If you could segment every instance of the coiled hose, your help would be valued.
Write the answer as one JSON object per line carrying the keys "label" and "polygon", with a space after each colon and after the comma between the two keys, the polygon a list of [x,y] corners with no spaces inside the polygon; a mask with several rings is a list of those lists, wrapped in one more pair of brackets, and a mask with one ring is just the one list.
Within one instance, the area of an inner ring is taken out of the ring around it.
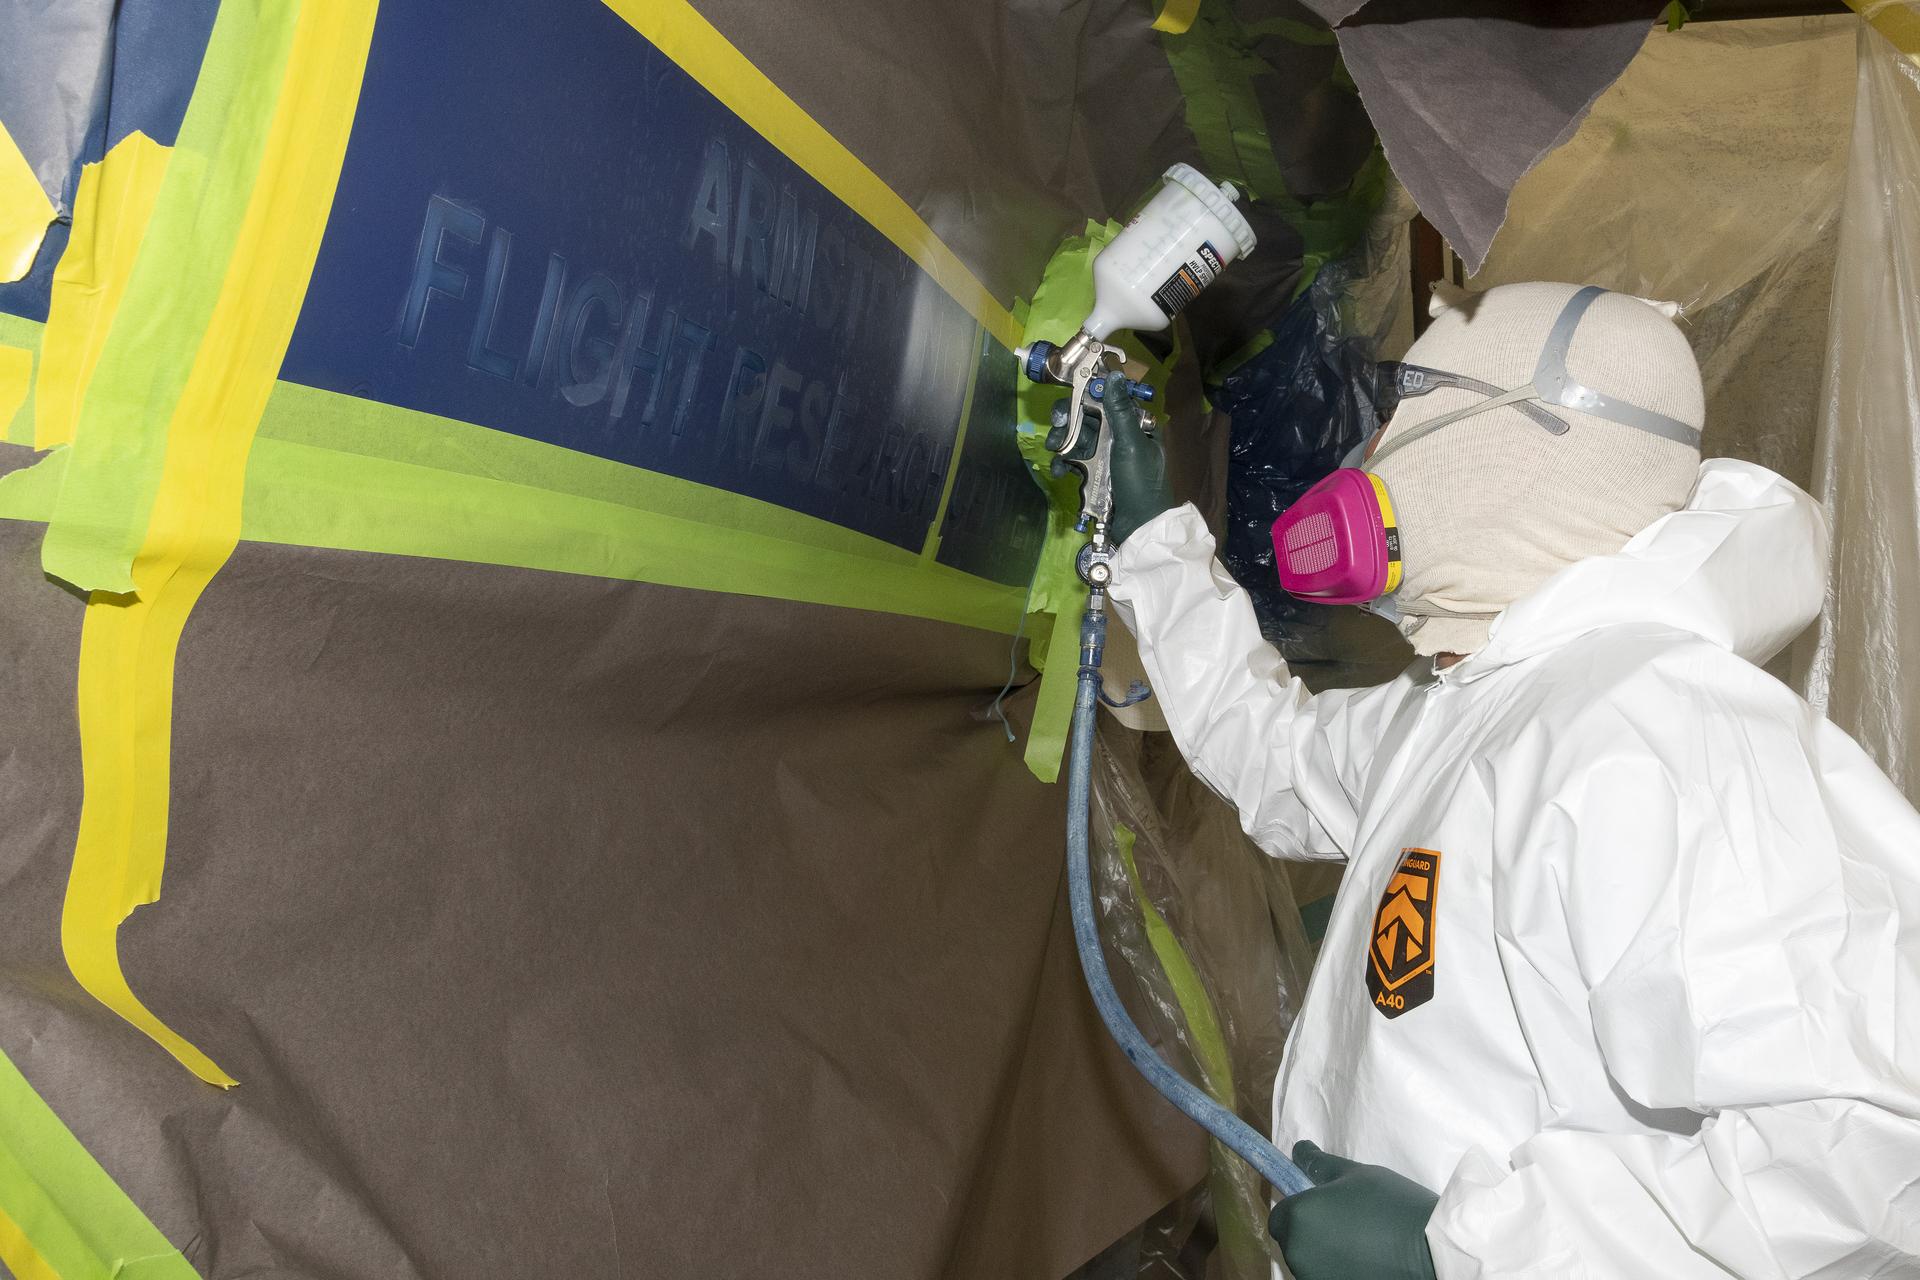
{"label": "coiled hose", "polygon": [[1114,987],[1100,943],[1094,910],[1089,842],[1091,813],[1091,770],[1107,619],[1102,591],[1095,591],[1082,618],[1081,648],[1068,769],[1068,878],[1075,940],[1085,978],[1103,1022],[1128,1059],[1161,1095],[1222,1143],[1237,1153],[1284,1197],[1312,1186],[1303,1173],[1260,1133],[1167,1065],[1147,1042],[1125,1010]]}

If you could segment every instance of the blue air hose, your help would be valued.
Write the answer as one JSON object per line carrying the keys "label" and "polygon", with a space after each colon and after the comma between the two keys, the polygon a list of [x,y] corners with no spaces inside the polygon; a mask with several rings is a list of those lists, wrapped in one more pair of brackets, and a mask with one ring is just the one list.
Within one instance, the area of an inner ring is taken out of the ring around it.
{"label": "blue air hose", "polygon": [[1068,878],[1075,939],[1085,978],[1103,1021],[1125,1055],[1156,1090],[1183,1113],[1240,1156],[1284,1197],[1312,1186],[1303,1173],[1260,1133],[1168,1066],[1152,1048],[1127,1014],[1113,985],[1099,939],[1094,910],[1089,844],[1092,756],[1107,619],[1101,592],[1096,591],[1082,619],[1081,656],[1072,725],[1072,743],[1068,768]]}

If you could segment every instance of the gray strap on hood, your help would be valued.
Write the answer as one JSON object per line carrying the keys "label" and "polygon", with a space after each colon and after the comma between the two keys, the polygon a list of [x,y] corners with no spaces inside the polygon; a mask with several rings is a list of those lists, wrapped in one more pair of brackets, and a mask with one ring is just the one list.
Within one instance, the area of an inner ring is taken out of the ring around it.
{"label": "gray strap on hood", "polygon": [[1573,380],[1566,365],[1573,336],[1587,310],[1606,290],[1598,286],[1586,286],[1574,293],[1556,319],[1541,350],[1531,382],[1478,403],[1442,415],[1413,428],[1379,448],[1367,463],[1368,470],[1374,469],[1392,453],[1447,426],[1492,409],[1534,399],[1582,412],[1698,450],[1701,442],[1701,431],[1675,418],[1625,402]]}
{"label": "gray strap on hood", "polygon": [[1701,442],[1701,431],[1676,419],[1609,396],[1572,379],[1566,362],[1575,330],[1587,310],[1606,290],[1598,286],[1586,286],[1575,293],[1557,318],[1540,353],[1531,385],[1542,400],[1586,413],[1698,449]]}

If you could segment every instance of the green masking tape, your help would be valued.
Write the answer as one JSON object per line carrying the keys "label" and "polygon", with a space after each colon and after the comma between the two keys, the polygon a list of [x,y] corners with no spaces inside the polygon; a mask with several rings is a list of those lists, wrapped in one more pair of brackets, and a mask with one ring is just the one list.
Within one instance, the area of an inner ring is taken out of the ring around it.
{"label": "green masking tape", "polygon": [[18,1276],[80,1280],[196,1280],[198,1274],[85,1149],[4,1055],[0,1055],[0,1261]]}
{"label": "green masking tape", "polygon": [[[283,382],[273,389],[248,461],[241,536],[245,540],[513,566],[849,607],[934,619],[1011,634],[1018,625],[1025,591],[958,571],[908,550],[757,499],[435,415]],[[65,496],[60,480],[73,452],[65,449],[0,479],[0,517],[45,521]]]}
{"label": "green masking tape", "polygon": [[[1151,948],[1166,977],[1186,1025],[1188,1038],[1206,1090],[1215,1100],[1231,1110],[1236,1104],[1229,1050],[1214,1005],[1199,974],[1178,938],[1148,897],[1134,858],[1135,833],[1123,824],[1115,824],[1114,839]],[[1267,1258],[1260,1229],[1247,1212],[1231,1180],[1239,1158],[1215,1140],[1210,1145],[1210,1187],[1223,1247],[1240,1263],[1239,1274],[1251,1274],[1247,1268],[1264,1266]]]}
{"label": "green masking tape", "polygon": [[41,553],[45,571],[79,588],[131,592],[131,564],[143,541],[160,481],[169,427],[221,295],[255,183],[295,24],[284,10],[222,5],[142,245],[83,403],[58,502]]}
{"label": "green masking tape", "polygon": [[[1057,780],[1070,724],[1077,666],[1078,620],[1087,600],[1087,588],[1078,576],[1075,557],[1086,536],[1073,530],[1081,502],[1078,473],[1056,478],[1050,471],[1052,456],[1044,447],[1054,403],[1069,393],[1065,387],[1033,383],[1017,370],[1018,447],[1048,499],[1048,522],[1029,598],[1031,612],[1052,615],[1050,642],[1042,649],[1037,635],[1029,650],[1042,676],[1025,755],[1028,768],[1044,782]],[[1119,222],[1088,223],[1084,235],[1066,239],[1051,257],[1023,317],[1023,344],[1042,339],[1061,344],[1076,334],[1093,306],[1092,259],[1120,230]]]}
{"label": "green masking tape", "polygon": [[[1261,36],[1279,36],[1299,44],[1333,45],[1333,32],[1291,20],[1277,19],[1241,26],[1226,5],[1205,6],[1188,32],[1161,42],[1185,102],[1187,122],[1211,177],[1235,181],[1257,201],[1276,211],[1303,239],[1303,271],[1296,295],[1308,287],[1321,267],[1346,255],[1358,245],[1385,194],[1389,171],[1378,142],[1346,190],[1313,201],[1294,196],[1276,157],[1255,82],[1277,72],[1253,50]],[[1331,71],[1337,82],[1345,74],[1344,66],[1337,58]]]}
{"label": "green masking tape", "polygon": [[[0,441],[16,444],[31,445],[33,437],[34,399],[32,389],[32,374],[37,370],[38,356],[45,327],[42,323],[0,312],[0,347],[29,353],[30,362],[25,395],[15,403],[10,387],[6,384],[7,370],[0,366]],[[8,413],[5,406],[14,404],[12,413]]]}
{"label": "green masking tape", "polygon": [[1210,178],[1233,181],[1257,200],[1281,204],[1294,203],[1273,148],[1253,82],[1275,72],[1271,65],[1251,51],[1252,42],[1224,5],[1206,6],[1190,29],[1176,38],[1162,38],[1162,46],[1185,101],[1187,120]]}

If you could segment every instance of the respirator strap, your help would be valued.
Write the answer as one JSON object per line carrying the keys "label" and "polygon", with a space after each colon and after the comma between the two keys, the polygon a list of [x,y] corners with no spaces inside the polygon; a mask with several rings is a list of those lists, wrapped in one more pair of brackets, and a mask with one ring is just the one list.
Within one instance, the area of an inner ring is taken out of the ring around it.
{"label": "respirator strap", "polygon": [[1569,372],[1568,357],[1575,331],[1588,308],[1608,290],[1590,285],[1579,290],[1562,310],[1539,355],[1532,383],[1541,400],[1608,420],[1697,450],[1701,447],[1702,431],[1686,423],[1614,397],[1576,381]]}
{"label": "respirator strap", "polygon": [[1442,415],[1406,432],[1377,450],[1367,464],[1372,468],[1396,451],[1444,427],[1495,408],[1533,400],[1581,412],[1698,450],[1702,441],[1702,431],[1682,421],[1611,396],[1574,380],[1568,369],[1568,358],[1574,334],[1587,311],[1608,290],[1588,285],[1575,293],[1556,319],[1537,358],[1534,374],[1530,382],[1487,400]]}
{"label": "respirator strap", "polygon": [[1450,610],[1427,604],[1417,604],[1402,605],[1390,593],[1360,607],[1390,622],[1397,623],[1406,617],[1426,619],[1437,619],[1441,618],[1478,621],[1491,621],[1499,616],[1499,611],[1489,612],[1466,612]]}
{"label": "respirator strap", "polygon": [[1489,621],[1498,617],[1501,611],[1481,612],[1467,612],[1451,610],[1427,604],[1412,604],[1401,608],[1401,612],[1408,616],[1428,618],[1445,618],[1480,621]]}

